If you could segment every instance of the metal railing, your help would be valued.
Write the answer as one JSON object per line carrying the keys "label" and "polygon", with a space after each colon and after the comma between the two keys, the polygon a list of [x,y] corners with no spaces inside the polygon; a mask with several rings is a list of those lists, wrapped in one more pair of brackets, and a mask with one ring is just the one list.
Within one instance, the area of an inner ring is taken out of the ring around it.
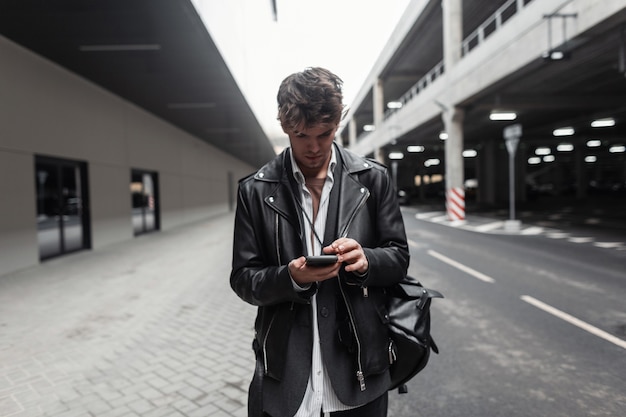
{"label": "metal railing", "polygon": [[[425,89],[443,74],[445,70],[443,61],[441,61],[420,79],[404,94],[400,97],[397,101],[402,103],[402,107]],[[387,109],[385,112],[385,119],[390,116],[394,112],[399,109]]]}
{"label": "metal railing", "polygon": [[[500,29],[502,25],[515,15],[532,0],[508,0],[475,30],[463,40],[461,45],[462,51],[462,56],[466,55],[472,50],[478,46],[488,37]],[[445,73],[444,61],[441,61],[419,80],[404,94],[396,101],[401,102],[403,106],[410,101],[442,75]],[[400,109],[394,108],[385,110],[384,120]]]}
{"label": "metal railing", "polygon": [[462,55],[464,56],[484,41],[489,36],[499,30],[502,25],[521,10],[530,1],[518,0],[510,0],[505,3],[491,16],[467,37],[462,43]]}

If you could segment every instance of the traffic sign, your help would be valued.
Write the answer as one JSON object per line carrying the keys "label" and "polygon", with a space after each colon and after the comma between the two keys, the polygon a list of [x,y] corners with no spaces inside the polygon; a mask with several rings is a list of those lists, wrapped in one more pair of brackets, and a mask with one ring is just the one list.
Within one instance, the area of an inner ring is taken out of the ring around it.
{"label": "traffic sign", "polygon": [[506,127],[503,131],[503,135],[509,156],[510,155],[514,156],[521,136],[522,136],[522,124],[515,124]]}
{"label": "traffic sign", "polygon": [[522,125],[520,124],[515,124],[513,125],[507,126],[503,131],[503,135],[505,140],[511,140],[516,138],[519,139],[522,135]]}
{"label": "traffic sign", "polygon": [[510,211],[510,223],[515,222],[515,168],[514,170],[515,162],[515,155],[518,144],[522,134],[522,124],[515,124],[506,127],[503,131],[503,135],[509,156],[509,189]]}

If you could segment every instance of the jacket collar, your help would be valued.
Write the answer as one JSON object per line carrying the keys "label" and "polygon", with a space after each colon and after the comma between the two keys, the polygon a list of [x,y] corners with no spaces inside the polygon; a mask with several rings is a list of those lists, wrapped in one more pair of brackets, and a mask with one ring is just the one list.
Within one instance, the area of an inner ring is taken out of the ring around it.
{"label": "jacket collar", "polygon": [[[273,159],[256,172],[254,176],[256,180],[271,182],[282,182],[286,180],[285,176],[290,175],[292,171],[291,167],[290,148],[286,148],[280,155]],[[335,143],[333,145],[338,156],[337,164],[343,164],[344,169],[350,174],[355,174],[359,172],[371,169],[373,165],[370,161],[344,149],[343,147],[339,146]]]}
{"label": "jacket collar", "polygon": [[[372,169],[373,163],[346,150],[334,144],[337,155],[337,165],[335,169],[335,180],[333,188],[338,200],[336,204],[337,220],[334,233],[327,229],[325,236],[325,241],[330,233],[336,238],[346,234],[356,213],[362,206],[369,196],[369,190],[359,182],[358,173]],[[289,154],[291,150],[287,149],[259,170],[254,176],[255,180],[274,185],[269,187],[263,197],[265,203],[295,226],[299,233],[302,240],[302,221],[298,204],[295,199],[299,192],[295,179],[292,172],[291,163]]]}

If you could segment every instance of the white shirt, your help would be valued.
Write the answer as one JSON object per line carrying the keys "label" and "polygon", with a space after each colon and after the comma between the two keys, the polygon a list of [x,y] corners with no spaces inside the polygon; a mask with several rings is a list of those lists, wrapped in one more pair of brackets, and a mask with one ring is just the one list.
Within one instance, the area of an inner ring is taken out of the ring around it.
{"label": "white shirt", "polygon": [[[294,417],[319,417],[321,409],[326,413],[351,409],[356,407],[344,405],[337,397],[333,389],[322,358],[317,317],[317,308],[316,295],[311,296],[313,340],[312,366],[305,395],[299,409]],[[333,169],[337,162],[334,146],[333,145],[325,184],[324,184],[314,227],[318,236],[323,239],[327,216],[330,192],[334,182]],[[313,204],[311,195],[305,185],[305,178],[295,161],[291,152],[290,153],[294,176],[300,187],[302,208],[310,220],[313,216]],[[322,250],[321,243],[314,239],[307,239],[307,253],[314,255],[321,254]],[[304,221],[304,236],[311,236],[311,228],[308,221]],[[294,282],[293,282],[295,289],[304,290]]]}

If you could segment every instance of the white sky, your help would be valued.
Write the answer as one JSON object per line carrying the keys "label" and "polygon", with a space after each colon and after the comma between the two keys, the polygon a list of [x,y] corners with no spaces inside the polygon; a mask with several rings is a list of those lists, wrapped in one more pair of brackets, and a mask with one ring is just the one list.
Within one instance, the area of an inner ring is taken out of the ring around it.
{"label": "white sky", "polygon": [[278,21],[273,21],[271,0],[192,0],[194,4],[263,129],[274,143],[285,145],[289,142],[276,120],[276,94],[281,81],[290,74],[311,66],[322,66],[337,74],[344,82],[344,103],[350,105],[361,87],[410,0],[277,0]]}

